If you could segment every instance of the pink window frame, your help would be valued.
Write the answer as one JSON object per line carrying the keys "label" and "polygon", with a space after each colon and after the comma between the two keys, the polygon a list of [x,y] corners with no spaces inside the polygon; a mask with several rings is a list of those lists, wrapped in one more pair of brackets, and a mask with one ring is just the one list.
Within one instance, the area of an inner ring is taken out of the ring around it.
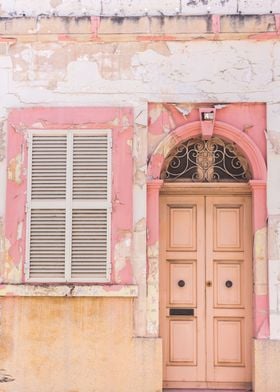
{"label": "pink window frame", "polygon": [[[133,124],[133,110],[129,108],[106,107],[98,108],[72,108],[38,108],[16,109],[11,111],[8,118],[8,134],[7,151],[8,173],[6,192],[5,231],[5,237],[9,247],[4,270],[2,272],[2,283],[20,283],[25,282],[24,268],[26,243],[26,202],[28,158],[27,134],[29,130],[53,130],[72,129],[89,130],[112,129],[112,209],[111,232],[111,278],[109,284],[131,284],[133,280],[131,263],[131,259],[127,256],[124,263],[118,266],[117,259],[120,254],[116,250],[120,242],[126,240],[132,231],[132,195],[133,169],[132,150]],[[5,268],[10,268],[10,266],[21,270],[19,281],[10,282],[5,272]],[[21,232],[19,237],[19,227]]]}

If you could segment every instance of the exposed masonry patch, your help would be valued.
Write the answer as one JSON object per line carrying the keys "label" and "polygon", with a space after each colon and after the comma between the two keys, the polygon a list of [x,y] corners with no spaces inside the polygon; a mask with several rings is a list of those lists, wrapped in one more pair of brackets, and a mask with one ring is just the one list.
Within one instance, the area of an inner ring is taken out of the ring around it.
{"label": "exposed masonry patch", "polygon": [[254,265],[255,283],[255,295],[267,295],[267,265],[266,261],[267,255],[267,228],[263,228],[256,231],[254,238],[254,249],[255,261]]}
{"label": "exposed masonry patch", "polygon": [[5,251],[5,245],[4,228],[3,219],[4,218],[0,217],[0,258],[2,262],[3,262]]}
{"label": "exposed masonry patch", "polygon": [[0,161],[4,161],[3,160],[5,157],[5,135],[4,126],[4,122],[0,122]]}
{"label": "exposed masonry patch", "polygon": [[270,145],[275,154],[280,154],[280,143],[279,132],[273,131],[269,131],[267,135],[267,138]]}
{"label": "exposed masonry patch", "polygon": [[[269,248],[268,246],[269,252],[269,259],[272,260],[280,260],[280,215],[274,215],[269,217]],[[280,275],[280,270],[279,273]]]}

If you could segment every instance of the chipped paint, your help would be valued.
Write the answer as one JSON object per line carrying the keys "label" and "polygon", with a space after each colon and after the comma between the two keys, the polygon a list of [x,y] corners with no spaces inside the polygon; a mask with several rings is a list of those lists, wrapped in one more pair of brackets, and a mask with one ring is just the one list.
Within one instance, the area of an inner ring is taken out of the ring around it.
{"label": "chipped paint", "polygon": [[269,260],[280,260],[280,215],[273,215],[269,216],[269,244],[268,248],[269,252]]}
{"label": "chipped paint", "polygon": [[158,242],[151,246],[148,247],[148,272],[147,287],[148,291],[147,302],[147,331],[148,335],[153,336],[158,336],[159,330],[159,305],[158,307],[159,301],[159,267],[158,252],[159,246]]}
{"label": "chipped paint", "polygon": [[256,295],[268,295],[268,276],[267,253],[267,229],[266,227],[256,231],[254,235],[254,291]]}
{"label": "chipped paint", "polygon": [[9,180],[14,182],[17,184],[21,184],[22,182],[21,173],[22,175],[22,158],[21,154],[18,154],[17,156],[11,159],[10,159],[8,167],[8,178]]}
{"label": "chipped paint", "polygon": [[190,111],[188,107],[184,107],[183,105],[179,106],[181,105],[174,105],[177,110],[185,117],[187,117],[190,113]]}
{"label": "chipped paint", "polygon": [[276,154],[280,155],[280,147],[279,132],[273,131],[269,131],[269,132],[267,135],[267,140],[270,147],[274,152]]}
{"label": "chipped paint", "polygon": [[4,122],[0,122],[0,162],[4,160],[5,156],[5,137]]}
{"label": "chipped paint", "polygon": [[16,296],[31,297],[35,296],[40,297],[81,297],[85,296],[90,297],[136,297],[137,295],[138,289],[136,285],[83,285],[77,286],[73,285],[37,284],[29,285],[19,284],[15,285],[11,284],[0,284],[0,296],[10,296],[14,297]]}
{"label": "chipped paint", "polygon": [[114,281],[118,283],[122,282],[126,283],[130,283],[132,279],[132,270],[130,258],[131,258],[131,242],[132,232],[126,232],[122,234],[122,238],[116,243],[114,251]]}

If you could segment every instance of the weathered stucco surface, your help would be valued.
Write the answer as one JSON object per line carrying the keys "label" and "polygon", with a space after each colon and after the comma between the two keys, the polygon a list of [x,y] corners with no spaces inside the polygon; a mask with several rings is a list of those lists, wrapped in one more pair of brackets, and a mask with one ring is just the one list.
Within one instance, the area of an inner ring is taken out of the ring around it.
{"label": "weathered stucco surface", "polygon": [[[4,376],[16,380],[1,384],[0,391],[15,392],[44,392],[42,386],[51,384],[53,392],[112,391],[111,385],[122,385],[120,391],[158,392],[161,386],[161,356],[158,335],[158,239],[154,230],[146,231],[150,219],[158,219],[156,205],[151,204],[147,213],[147,162],[159,143],[176,128],[188,122],[198,121],[198,107],[215,107],[217,120],[227,122],[252,139],[268,163],[268,251],[266,247],[266,224],[259,225],[255,233],[255,291],[258,296],[261,326],[268,334],[267,309],[268,294],[267,279],[267,251],[269,260],[270,337],[280,340],[280,244],[279,230],[280,202],[279,192],[280,176],[280,68],[279,15],[269,14],[280,12],[280,4],[278,0],[260,1],[234,0],[230,1],[184,0],[160,2],[164,14],[177,16],[164,18],[160,13],[157,0],[147,2],[125,1],[68,1],[62,0],[36,1],[2,0],[0,14],[8,18],[0,19],[0,192],[0,271],[3,283],[0,287],[1,304],[0,323],[0,358]],[[103,127],[113,129],[121,141],[122,149],[113,151],[123,163],[115,161],[113,168],[119,191],[113,192],[114,213],[120,229],[114,232],[112,285],[91,287],[85,286],[23,286],[24,240],[26,157],[24,134],[29,127],[37,129],[77,127],[82,128]],[[264,340],[256,355],[258,369],[267,360],[269,340]],[[274,385],[261,380],[257,374],[258,392],[274,391]],[[97,17],[114,14],[143,16],[133,18]],[[78,15],[82,17],[50,17],[54,13],[60,15]],[[34,18],[18,17],[23,14],[42,16]],[[277,349],[275,353],[275,363],[280,363]],[[82,298],[47,298],[77,296]],[[83,298],[85,296],[111,298]],[[8,130],[15,138],[9,139]]]}
{"label": "weathered stucco surface", "polygon": [[133,304],[131,299],[71,298],[18,298],[1,299],[0,304],[1,326],[1,336],[0,353],[1,369],[10,377],[8,382],[1,382],[0,392],[87,392],[92,391],[96,392],[113,391],[129,392],[132,390],[138,392],[161,392],[161,350],[160,339],[133,338]]}
{"label": "weathered stucco surface", "polygon": [[279,340],[254,340],[254,365],[256,370],[255,374],[254,385],[254,392],[279,392],[279,366],[280,348],[280,344]]}
{"label": "weathered stucco surface", "polygon": [[87,14],[100,15],[113,15],[117,14],[124,15],[146,15],[144,14],[155,15],[161,14],[168,15],[174,15],[179,13],[186,14],[203,14],[210,13],[235,14],[239,12],[247,14],[257,14],[273,12],[280,12],[279,0],[181,0],[145,0],[140,2],[132,0],[97,0],[93,1],[85,0],[44,0],[39,3],[35,0],[2,0],[1,5],[1,15],[7,16],[20,15],[33,15],[47,14],[51,15],[55,13],[62,15],[82,15]]}

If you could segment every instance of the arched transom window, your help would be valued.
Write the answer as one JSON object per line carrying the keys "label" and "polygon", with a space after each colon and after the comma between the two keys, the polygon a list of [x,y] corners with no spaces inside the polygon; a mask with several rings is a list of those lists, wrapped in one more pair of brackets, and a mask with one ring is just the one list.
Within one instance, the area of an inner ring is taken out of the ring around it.
{"label": "arched transom window", "polygon": [[237,149],[234,143],[227,142],[217,137],[213,137],[208,140],[204,140],[197,138],[190,139],[176,147],[169,155],[166,160],[166,164],[161,176],[164,180],[180,180],[200,182],[216,182],[227,181],[246,182],[251,179],[251,175],[248,163],[244,156]]}

